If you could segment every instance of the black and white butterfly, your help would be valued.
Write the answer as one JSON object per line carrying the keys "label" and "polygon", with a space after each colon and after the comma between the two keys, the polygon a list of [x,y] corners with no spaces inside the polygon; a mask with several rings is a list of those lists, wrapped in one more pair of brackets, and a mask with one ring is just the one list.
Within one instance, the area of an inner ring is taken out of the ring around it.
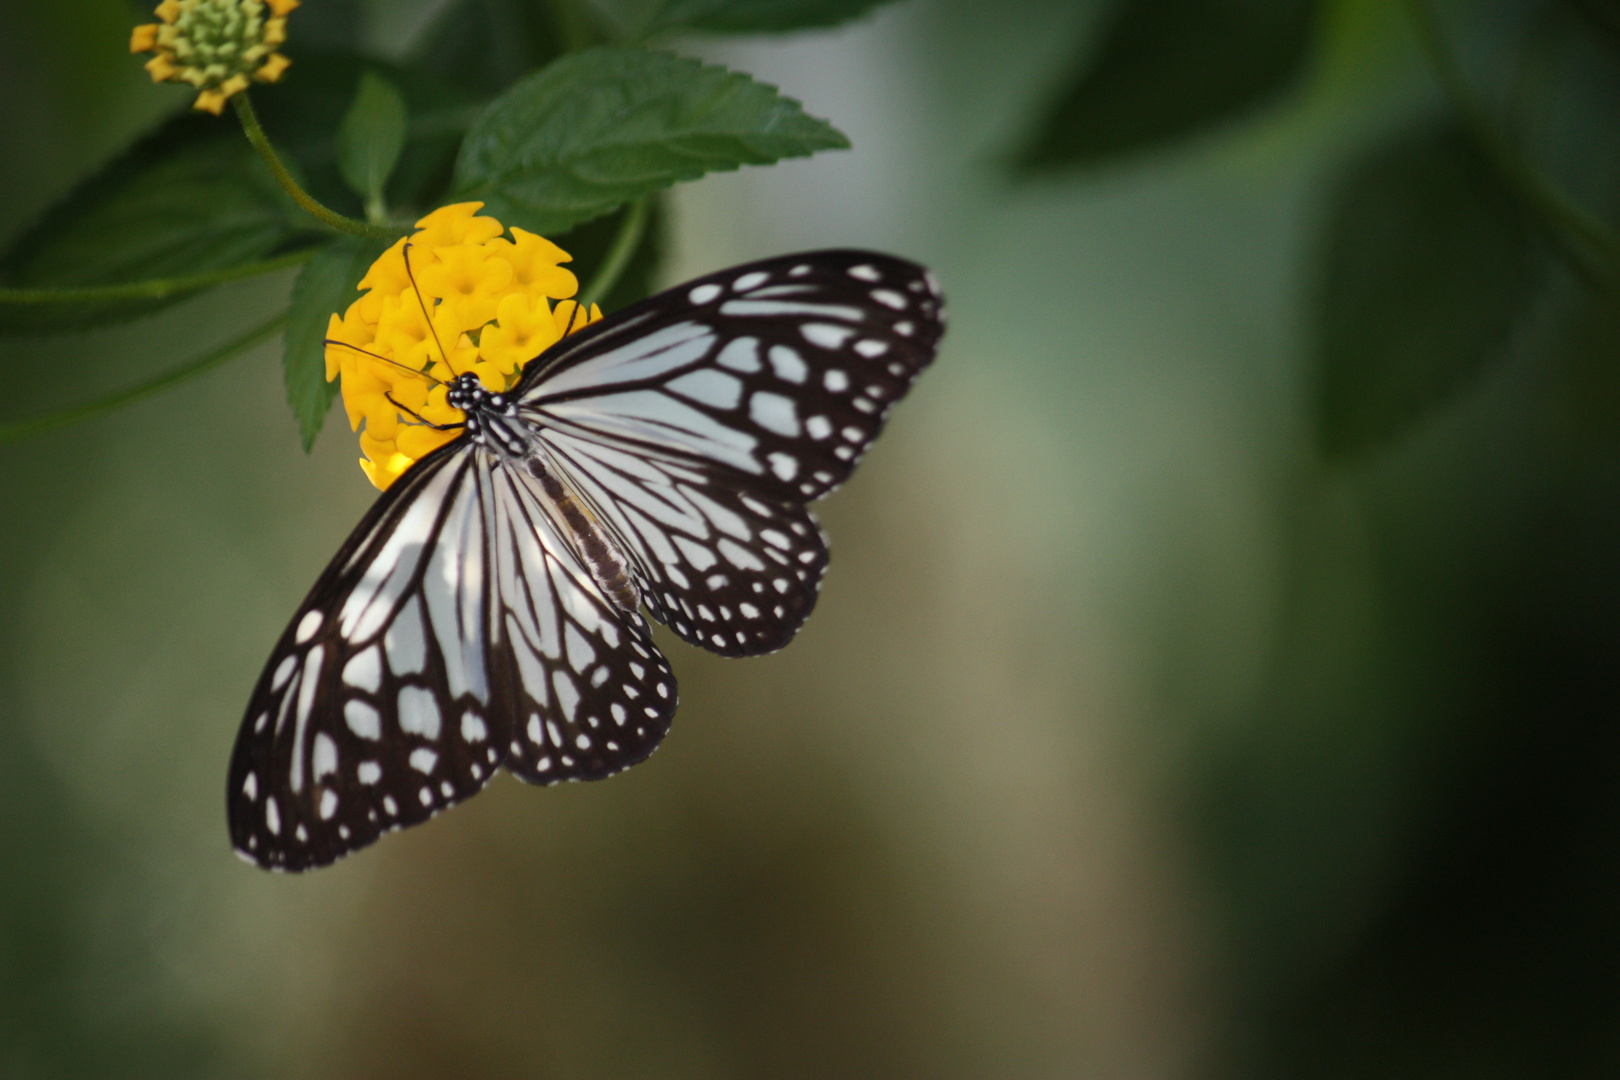
{"label": "black and white butterfly", "polygon": [[466,414],[464,432],[411,467],[379,498],[316,583],[277,644],[252,695],[232,756],[227,793],[231,839],[240,856],[265,868],[299,870],[320,866],[473,795],[501,768],[536,785],[604,777],[645,759],[665,735],[676,707],[676,682],[640,609],[689,642],[725,656],[761,655],[786,645],[810,613],[827,563],[826,541],[806,505],[842,484],[935,350],[945,325],[934,277],[910,262],[862,251],[824,251],[763,260],[702,278],[638,303],[559,342],[529,364],[509,394],[491,394],[470,374],[451,384],[449,401]]}

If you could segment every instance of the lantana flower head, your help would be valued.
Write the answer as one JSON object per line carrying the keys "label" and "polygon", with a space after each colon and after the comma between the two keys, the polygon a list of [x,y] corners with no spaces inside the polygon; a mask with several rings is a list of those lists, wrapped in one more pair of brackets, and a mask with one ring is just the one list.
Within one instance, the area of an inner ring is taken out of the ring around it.
{"label": "lantana flower head", "polygon": [[161,22],[134,27],[130,43],[131,53],[155,53],[145,66],[155,82],[172,81],[189,83],[200,91],[193,107],[218,115],[229,97],[247,88],[251,79],[276,82],[291,61],[274,49],[286,40],[286,16],[301,0],[165,0],[154,10]]}
{"label": "lantana flower head", "polygon": [[447,384],[461,374],[475,373],[488,390],[499,392],[515,386],[524,366],[561,337],[601,318],[597,305],[584,313],[572,298],[579,288],[575,274],[560,265],[572,257],[547,239],[515,227],[509,231],[494,217],[478,215],[481,201],[444,206],[418,221],[415,236],[399,240],[374,262],[358,285],[363,293],[342,316],[330,316],[325,353],[327,380],[340,378],[344,406],[353,430],[360,430],[361,468],[376,487],[385,489],[419,459],[455,437],[460,429],[441,430],[432,425],[460,425],[465,414],[446,403]]}

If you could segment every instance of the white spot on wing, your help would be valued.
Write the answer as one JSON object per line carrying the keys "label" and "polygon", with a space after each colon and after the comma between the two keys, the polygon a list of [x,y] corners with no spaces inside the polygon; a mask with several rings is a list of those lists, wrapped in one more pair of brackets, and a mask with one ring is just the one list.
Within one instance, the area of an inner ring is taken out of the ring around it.
{"label": "white spot on wing", "polygon": [[786,346],[776,345],[769,350],[768,356],[773,370],[778,378],[796,384],[804,383],[808,374],[808,367],[798,352]]}
{"label": "white spot on wing", "polygon": [[792,481],[797,474],[798,468],[797,459],[783,452],[774,452],[768,455],[768,462],[773,472],[783,481]]}
{"label": "white spot on wing", "polygon": [[471,742],[483,742],[487,737],[487,726],[479,715],[469,710],[464,713],[461,722],[461,733],[463,740]]}
{"label": "white spot on wing", "polygon": [[425,665],[426,649],[419,600],[413,596],[401,609],[385,633],[384,642],[389,668],[397,674],[414,674],[422,671]]}
{"label": "white spot on wing", "polygon": [[381,724],[379,712],[368,703],[359,699],[350,699],[344,705],[344,718],[347,725],[354,734],[362,738],[374,741],[381,738]]}
{"label": "white spot on wing", "polygon": [[313,780],[318,783],[325,775],[335,773],[338,768],[338,753],[336,744],[332,738],[324,732],[316,733],[313,746],[312,763]]}
{"label": "white spot on wing", "polygon": [[411,752],[408,759],[411,767],[422,773],[427,774],[431,773],[435,767],[438,759],[437,753],[432,749],[425,747],[419,747]]}
{"label": "white spot on wing", "polygon": [[786,437],[797,437],[800,430],[794,402],[787,397],[759,390],[750,397],[750,418],[765,429]]}
{"label": "white spot on wing", "polygon": [[305,614],[299,623],[295,633],[295,639],[297,643],[302,644],[310,640],[319,629],[324,619],[323,612],[312,610]]}
{"label": "white spot on wing", "polygon": [[739,404],[743,388],[742,382],[730,374],[710,368],[703,368],[680,376],[667,384],[670,390],[692,400],[720,409],[734,409]]}
{"label": "white spot on wing", "polygon": [[808,322],[801,326],[801,333],[809,343],[825,349],[834,350],[842,347],[845,342],[857,332],[853,328],[829,323]]}
{"label": "white spot on wing", "polygon": [[381,778],[382,772],[380,764],[375,761],[362,761],[356,771],[357,778],[362,784],[373,785]]}
{"label": "white spot on wing", "polygon": [[850,276],[868,282],[876,282],[881,280],[881,275],[875,268],[867,264],[861,264],[852,267],[847,271]]}
{"label": "white spot on wing", "polygon": [[411,734],[417,734],[432,741],[438,739],[441,726],[441,717],[438,705],[431,691],[418,686],[405,686],[400,690],[398,702],[399,724],[401,730]]}
{"label": "white spot on wing", "polygon": [[812,439],[819,440],[827,438],[833,430],[831,423],[826,416],[816,415],[808,418],[805,422],[805,429]]}
{"label": "white spot on wing", "polygon": [[381,656],[379,648],[373,645],[351,658],[346,664],[342,673],[342,680],[349,685],[374,693],[381,684]]}
{"label": "white spot on wing", "polygon": [[713,283],[707,283],[693,288],[688,295],[689,301],[695,305],[704,305],[714,300],[724,291],[721,285]]}

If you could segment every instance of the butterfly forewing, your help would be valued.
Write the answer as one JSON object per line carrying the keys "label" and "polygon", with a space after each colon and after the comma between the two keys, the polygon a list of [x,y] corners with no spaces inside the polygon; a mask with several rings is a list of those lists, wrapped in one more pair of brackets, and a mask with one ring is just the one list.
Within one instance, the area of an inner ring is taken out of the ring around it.
{"label": "butterfly forewing", "polygon": [[420,464],[384,495],[323,575],[280,640],[254,693],[233,755],[227,792],[232,840],[239,853],[263,866],[290,870],[325,864],[393,829],[415,823],[478,791],[493,774],[506,748],[510,711],[493,699],[485,661],[488,644],[490,554],[484,513],[469,448],[453,444]]}
{"label": "butterfly forewing", "polygon": [[866,252],[830,251],[768,260],[699,279],[644,302],[556,347],[526,374],[520,396],[562,473],[634,556],[648,611],[686,640],[725,655],[755,655],[784,646],[811,611],[826,562],[826,544],[804,505],[845,480],[917,373],[931,361],[943,326],[939,295],[930,275],[912,263]]}

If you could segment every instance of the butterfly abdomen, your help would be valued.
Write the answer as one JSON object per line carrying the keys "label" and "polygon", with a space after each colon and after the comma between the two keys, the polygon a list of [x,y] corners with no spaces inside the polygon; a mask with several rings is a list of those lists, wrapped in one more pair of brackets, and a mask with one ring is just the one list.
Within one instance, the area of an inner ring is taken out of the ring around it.
{"label": "butterfly abdomen", "polygon": [[539,456],[530,456],[525,463],[528,473],[537,480],[546,499],[552,507],[577,553],[607,597],[623,612],[635,612],[640,606],[640,593],[630,575],[627,561],[608,538],[602,527],[584,508]]}

